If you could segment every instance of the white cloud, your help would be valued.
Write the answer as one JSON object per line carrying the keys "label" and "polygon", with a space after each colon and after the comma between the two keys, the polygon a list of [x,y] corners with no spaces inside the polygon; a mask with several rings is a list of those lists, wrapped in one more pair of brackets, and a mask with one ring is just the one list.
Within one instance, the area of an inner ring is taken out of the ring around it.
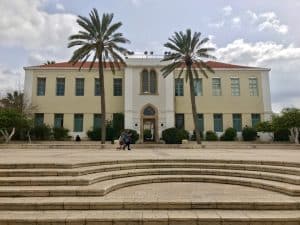
{"label": "white cloud", "polygon": [[141,4],[141,0],[130,0],[131,3],[135,6],[140,6]]}
{"label": "white cloud", "polygon": [[209,23],[208,26],[211,27],[216,28],[220,28],[224,26],[225,22],[224,21],[220,21],[220,22],[213,23]]}
{"label": "white cloud", "polygon": [[273,108],[274,111],[280,111],[283,107],[292,106],[300,107],[300,91],[299,93],[300,77],[299,71],[300,65],[300,48],[292,45],[285,46],[274,42],[262,42],[250,43],[246,42],[242,39],[238,39],[217,50],[216,53],[218,60],[226,62],[232,63],[271,68],[271,74],[270,78]]}
{"label": "white cloud", "polygon": [[64,11],[65,10],[64,5],[60,3],[56,3],[56,9],[60,11]]}
{"label": "white cloud", "polygon": [[30,0],[26,1],[10,0],[0,0],[0,12],[1,16],[0,25],[0,45],[21,47],[27,50],[38,50],[50,52],[56,52],[65,51],[67,43],[67,39],[69,35],[77,31],[78,29],[76,22],[76,16],[71,14],[62,13],[58,14],[50,14],[40,9],[44,1],[45,0]]}
{"label": "white cloud", "polygon": [[225,16],[227,16],[231,15],[232,11],[232,7],[229,5],[227,6],[226,6],[222,9]]}
{"label": "white cloud", "polygon": [[16,70],[15,68],[14,70],[9,68],[5,66],[0,64],[0,96],[3,96],[4,94],[13,90],[20,89],[21,91],[23,84],[24,78],[24,74],[22,70],[23,69]]}
{"label": "white cloud", "polygon": [[268,30],[273,30],[277,32],[282,34],[286,34],[288,31],[288,26],[284,24],[281,23],[277,16],[274,12],[268,12],[262,13],[258,15],[256,13],[249,10],[248,9],[247,13],[250,17],[253,24],[257,24],[258,25],[258,29],[259,31]]}
{"label": "white cloud", "polygon": [[241,21],[242,20],[238,17],[234,17],[232,20],[233,25],[239,25]]}

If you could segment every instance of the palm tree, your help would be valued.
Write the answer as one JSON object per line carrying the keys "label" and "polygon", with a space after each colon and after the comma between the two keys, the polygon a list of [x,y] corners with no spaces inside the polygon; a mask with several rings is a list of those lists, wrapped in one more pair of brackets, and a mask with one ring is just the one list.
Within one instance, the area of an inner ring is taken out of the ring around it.
{"label": "palm tree", "polygon": [[17,112],[22,113],[25,111],[26,106],[24,100],[24,94],[18,91],[14,91],[11,93],[7,93],[5,98],[0,99],[0,102],[3,107],[3,108],[10,109],[15,109]]}
{"label": "palm tree", "polygon": [[52,60],[52,61],[47,60],[46,64],[45,62],[44,65],[49,65],[57,63],[56,62]]}
{"label": "palm tree", "polygon": [[161,69],[162,74],[164,78],[171,74],[174,70],[179,68],[179,72],[178,77],[180,78],[183,72],[185,72],[186,81],[189,81],[190,93],[194,126],[195,131],[196,135],[196,140],[199,145],[201,143],[200,134],[197,123],[197,111],[195,101],[194,82],[194,78],[199,78],[199,72],[208,78],[207,71],[214,73],[214,70],[204,61],[201,59],[214,59],[216,58],[209,53],[215,50],[214,48],[204,47],[202,46],[210,40],[208,38],[200,39],[201,33],[199,32],[194,32],[193,35],[190,29],[187,29],[185,33],[183,32],[175,32],[168,42],[163,45],[172,51],[166,54],[162,61],[171,61],[170,63]]}
{"label": "palm tree", "polygon": [[89,18],[81,16],[78,16],[77,23],[83,30],[81,30],[76,34],[70,36],[69,41],[68,48],[78,46],[70,60],[74,65],[78,62],[80,62],[79,71],[91,56],[92,58],[89,68],[90,71],[98,59],[98,67],[100,86],[100,93],[102,121],[101,128],[101,142],[105,144],[106,133],[106,129],[105,125],[106,117],[105,92],[104,81],[104,69],[108,65],[113,73],[115,73],[115,68],[121,69],[121,65],[125,65],[123,55],[126,54],[127,50],[119,45],[120,44],[130,43],[123,35],[123,34],[116,31],[122,26],[122,22],[112,23],[113,18],[113,14],[104,13],[100,20],[97,10],[93,9],[89,14]]}

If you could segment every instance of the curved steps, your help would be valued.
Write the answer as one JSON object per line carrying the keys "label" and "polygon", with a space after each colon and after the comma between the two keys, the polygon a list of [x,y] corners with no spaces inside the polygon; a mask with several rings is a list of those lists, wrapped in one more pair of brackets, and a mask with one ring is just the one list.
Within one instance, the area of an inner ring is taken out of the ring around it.
{"label": "curved steps", "polygon": [[0,211],[0,224],[3,225],[33,225],[48,225],[52,224],[67,225],[117,225],[147,225],[151,224],[168,225],[177,225],[181,224],[190,225],[221,225],[230,225],[234,224],[245,225],[253,224],[258,225],[299,225],[300,219],[300,210],[280,210],[268,211],[246,210],[234,211],[234,212],[226,210],[195,210],[191,211],[179,210],[100,210],[83,210],[79,212],[76,210],[69,210],[67,211],[61,210],[55,211],[43,211],[43,213],[26,211]]}

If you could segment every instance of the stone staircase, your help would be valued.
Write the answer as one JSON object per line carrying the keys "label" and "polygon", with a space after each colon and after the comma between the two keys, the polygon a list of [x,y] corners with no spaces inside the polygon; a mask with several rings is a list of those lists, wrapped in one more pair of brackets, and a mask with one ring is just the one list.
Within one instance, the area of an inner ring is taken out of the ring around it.
{"label": "stone staircase", "polygon": [[[217,225],[230,224],[278,224],[300,225],[300,163],[273,161],[245,160],[166,159],[131,159],[125,160],[97,161],[93,162],[72,164],[63,163],[59,164],[51,163],[15,163],[0,164],[0,225],[23,224],[70,224],[83,225],[142,224],[198,224]],[[133,201],[117,199],[112,200],[109,196],[117,190],[121,191],[123,188],[146,184],[160,184],[163,183],[170,183],[174,184],[183,183],[190,185],[194,183],[214,183],[268,190],[279,194],[281,199],[264,200],[264,198],[255,200],[241,201],[235,199],[223,201],[218,199],[207,201],[196,199],[191,201],[183,199],[166,201],[156,198],[149,200]]]}

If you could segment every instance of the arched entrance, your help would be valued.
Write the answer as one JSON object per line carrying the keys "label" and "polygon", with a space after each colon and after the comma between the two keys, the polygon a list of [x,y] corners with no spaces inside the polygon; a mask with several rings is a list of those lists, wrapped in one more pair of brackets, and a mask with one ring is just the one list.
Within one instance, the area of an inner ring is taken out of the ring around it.
{"label": "arched entrance", "polygon": [[147,104],[142,108],[141,113],[140,140],[143,142],[158,142],[159,139],[158,134],[158,113],[156,108],[152,105],[151,104]]}

